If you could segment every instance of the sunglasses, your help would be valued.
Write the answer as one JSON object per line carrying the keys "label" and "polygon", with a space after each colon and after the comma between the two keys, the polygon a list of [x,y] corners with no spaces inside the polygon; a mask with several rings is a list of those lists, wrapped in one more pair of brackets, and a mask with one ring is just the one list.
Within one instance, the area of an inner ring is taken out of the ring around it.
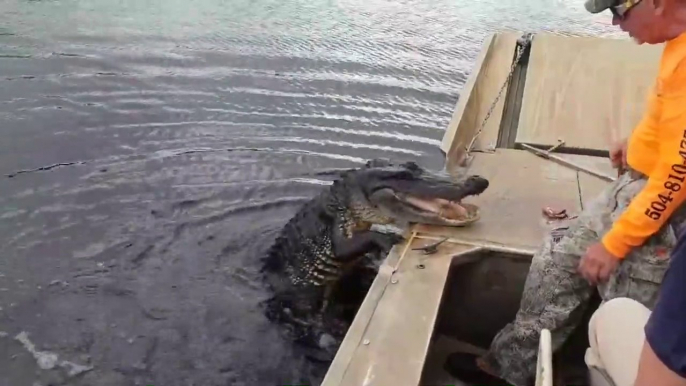
{"label": "sunglasses", "polygon": [[625,0],[622,4],[615,6],[609,8],[612,13],[616,17],[621,20],[625,19],[628,12],[632,8],[641,2],[641,0]]}

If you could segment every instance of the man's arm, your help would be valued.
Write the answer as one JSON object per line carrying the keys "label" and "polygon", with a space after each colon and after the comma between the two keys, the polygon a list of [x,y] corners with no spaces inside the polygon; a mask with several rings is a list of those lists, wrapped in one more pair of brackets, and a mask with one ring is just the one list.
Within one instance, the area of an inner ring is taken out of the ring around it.
{"label": "man's arm", "polygon": [[[686,92],[658,97],[662,112],[657,130],[660,147],[659,159],[644,188],[632,201],[625,212],[617,219],[608,233],[603,237],[602,242],[605,248],[616,257],[623,259],[632,248],[643,244],[646,239],[658,231],[680,205],[686,201]],[[653,156],[639,154],[638,157],[645,156]]]}
{"label": "man's arm", "polygon": [[645,341],[639,361],[639,368],[634,386],[686,386],[686,378],[683,378],[668,368],[657,356],[650,345],[648,341]]}
{"label": "man's arm", "polygon": [[658,300],[645,326],[645,341],[641,355],[635,386],[686,386],[686,234],[682,234],[678,243],[672,254],[671,262],[662,284]]}

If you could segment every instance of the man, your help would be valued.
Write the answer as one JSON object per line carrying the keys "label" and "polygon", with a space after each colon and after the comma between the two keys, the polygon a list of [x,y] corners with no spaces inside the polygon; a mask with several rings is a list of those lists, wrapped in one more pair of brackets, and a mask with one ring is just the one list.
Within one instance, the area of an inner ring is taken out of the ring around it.
{"label": "man", "polygon": [[[486,384],[482,378],[484,373],[501,378],[516,386],[527,386],[533,384],[540,330],[547,327],[551,332],[554,351],[558,349],[577,325],[589,299],[596,287],[604,301],[619,297],[632,298],[650,309],[654,306],[660,284],[669,263],[669,254],[676,244],[675,230],[686,212],[686,151],[686,0],[587,0],[586,9],[594,14],[608,10],[613,14],[613,22],[640,44],[656,44],[666,42],[655,87],[649,99],[646,114],[626,142],[613,146],[610,152],[612,164],[625,171],[569,225],[552,230],[533,258],[519,310],[515,320],[498,333],[486,354],[479,358],[459,353],[450,356],[445,368],[457,377],[468,381],[477,379],[480,385]],[[503,380],[495,380],[493,384],[503,386]]]}
{"label": "man", "polygon": [[682,234],[672,256],[672,261],[664,279],[658,300],[652,313],[645,306],[631,299],[625,298],[615,298],[600,306],[591,319],[589,326],[589,335],[590,347],[586,354],[586,362],[591,370],[592,385],[625,386],[686,386],[686,234]]}

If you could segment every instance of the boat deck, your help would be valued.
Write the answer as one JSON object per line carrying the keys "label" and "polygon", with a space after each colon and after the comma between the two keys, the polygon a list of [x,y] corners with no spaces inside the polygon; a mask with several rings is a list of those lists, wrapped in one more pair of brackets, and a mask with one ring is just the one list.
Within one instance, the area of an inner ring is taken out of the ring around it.
{"label": "boat deck", "polygon": [[[508,258],[530,260],[550,222],[541,211],[546,206],[566,209],[571,216],[583,209],[610,181],[596,175],[617,176],[609,164],[605,150],[612,141],[627,135],[638,121],[659,62],[662,47],[638,46],[630,41],[537,34],[515,71],[505,94],[498,103],[470,155],[465,151],[511,70],[518,34],[500,33],[487,39],[464,88],[441,146],[446,155],[446,168],[453,173],[480,174],[492,182],[484,194],[468,201],[480,205],[482,216],[477,223],[463,228],[420,225],[414,227],[405,243],[396,246],[383,264],[325,378],[323,386],[398,385],[436,384],[441,376],[431,373],[426,361],[436,340],[436,324],[444,299],[451,269],[482,257],[487,252],[507,254]],[[529,145],[543,148],[555,146],[559,141],[565,141],[554,155],[594,171],[594,175],[536,155],[522,147]],[[448,237],[436,253],[428,255],[416,249]],[[465,350],[480,350],[476,347],[463,345]]]}

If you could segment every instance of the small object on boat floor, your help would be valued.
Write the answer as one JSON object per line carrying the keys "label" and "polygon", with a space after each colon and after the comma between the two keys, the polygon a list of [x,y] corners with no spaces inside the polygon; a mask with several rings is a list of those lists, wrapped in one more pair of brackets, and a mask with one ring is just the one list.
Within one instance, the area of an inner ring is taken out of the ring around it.
{"label": "small object on boat floor", "polygon": [[549,206],[547,206],[543,208],[543,214],[550,219],[565,219],[569,217],[567,213],[566,209],[555,209]]}
{"label": "small object on boat floor", "polygon": [[413,250],[418,251],[424,251],[424,254],[427,255],[434,254],[438,252],[438,251],[437,247],[449,239],[447,237],[433,244],[418,248],[413,248]]}

